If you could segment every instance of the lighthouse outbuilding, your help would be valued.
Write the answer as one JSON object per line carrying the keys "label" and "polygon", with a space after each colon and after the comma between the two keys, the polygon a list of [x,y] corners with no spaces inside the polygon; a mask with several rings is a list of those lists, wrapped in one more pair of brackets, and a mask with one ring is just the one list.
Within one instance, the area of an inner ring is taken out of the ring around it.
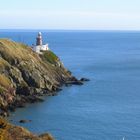
{"label": "lighthouse outbuilding", "polygon": [[48,51],[49,49],[48,44],[43,45],[42,34],[43,33],[39,32],[37,37],[36,38],[36,44],[33,48],[34,51],[40,54],[43,52],[41,51]]}

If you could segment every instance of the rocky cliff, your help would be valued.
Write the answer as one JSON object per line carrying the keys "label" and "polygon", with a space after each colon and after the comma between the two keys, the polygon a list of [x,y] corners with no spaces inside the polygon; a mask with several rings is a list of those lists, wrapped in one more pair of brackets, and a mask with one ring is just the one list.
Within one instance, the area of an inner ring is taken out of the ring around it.
{"label": "rocky cliff", "polygon": [[1,114],[3,114],[9,110],[13,110],[17,107],[23,107],[26,102],[30,102],[41,101],[40,96],[45,94],[47,95],[51,95],[55,94],[56,91],[60,90],[60,87],[64,84],[82,84],[82,82],[78,80],[74,77],[71,74],[68,70],[64,68],[63,64],[61,63],[59,59],[53,52],[49,51],[42,52],[42,54],[40,55],[36,53],[28,46],[24,44],[18,43],[15,42],[8,39],[0,39],[0,104]]}
{"label": "rocky cliff", "polygon": [[[23,107],[27,103],[33,103],[37,101],[42,101],[41,96],[44,95],[55,95],[57,91],[59,91],[62,85],[76,84],[80,85],[83,84],[83,81],[87,81],[87,79],[83,78],[79,80],[72,76],[71,72],[64,68],[63,64],[62,64],[57,56],[53,52],[49,51],[43,51],[40,55],[35,52],[27,45],[15,42],[8,39],[0,39],[0,116],[8,116],[8,111],[14,111],[15,108],[19,107]],[[32,140],[53,140],[51,135],[46,133],[39,136],[33,134],[24,128],[12,125],[2,118],[0,117],[0,140],[26,140],[24,139]]]}
{"label": "rocky cliff", "polygon": [[[28,46],[24,44],[14,42],[8,39],[0,39],[0,116],[7,116],[9,111],[14,111],[15,108],[19,107],[23,107],[27,103],[33,103],[37,101],[42,101],[41,96],[46,95],[55,95],[57,91],[59,91],[62,85],[76,84],[81,85],[83,81],[85,81],[88,79],[82,78],[81,80],[77,80],[76,78],[71,75],[71,72],[64,68],[63,64],[62,64],[57,56],[53,52],[49,51],[45,51],[40,55],[36,53]],[[24,128],[12,125],[0,117],[0,140],[26,140],[24,139],[33,140],[54,140],[50,134],[45,134],[38,136],[33,134]]]}

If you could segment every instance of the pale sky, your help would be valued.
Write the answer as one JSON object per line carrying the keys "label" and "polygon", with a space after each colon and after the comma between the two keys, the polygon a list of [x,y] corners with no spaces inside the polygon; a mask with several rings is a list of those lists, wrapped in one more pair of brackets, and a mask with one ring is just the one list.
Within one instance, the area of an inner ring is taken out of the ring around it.
{"label": "pale sky", "polygon": [[140,0],[0,0],[0,29],[65,29],[72,30],[70,29],[77,30],[114,30],[140,30]]}

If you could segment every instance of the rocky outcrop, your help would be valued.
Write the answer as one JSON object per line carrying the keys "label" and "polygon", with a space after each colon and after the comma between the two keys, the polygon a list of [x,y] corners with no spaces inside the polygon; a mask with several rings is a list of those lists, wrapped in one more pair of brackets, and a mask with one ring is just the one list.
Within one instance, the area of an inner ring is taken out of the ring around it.
{"label": "rocky outcrop", "polygon": [[0,140],[54,140],[54,139],[50,134],[46,133],[47,134],[42,134],[38,136],[34,134],[33,134],[24,128],[23,127],[15,126],[9,123],[5,120],[2,118],[0,118]]}
{"label": "rocky outcrop", "polygon": [[71,72],[64,68],[63,64],[61,63],[59,59],[53,52],[49,51],[45,51],[40,55],[34,52],[29,46],[6,39],[0,39],[0,105],[1,113],[5,115],[7,115],[2,112],[6,112],[8,110],[15,111],[13,110],[17,107],[23,107],[27,101],[28,102],[33,103],[37,101],[42,101],[41,96],[45,94],[48,95],[55,95],[56,91],[57,91],[61,90],[61,86],[65,84],[76,84],[81,85],[82,81],[77,80],[76,78],[71,75]]}
{"label": "rocky outcrop", "polygon": [[[0,115],[4,116],[8,116],[8,111],[14,111],[18,107],[24,107],[27,102],[30,103],[39,102],[43,101],[41,97],[43,95],[55,95],[57,91],[61,90],[61,86],[64,85],[68,86],[73,84],[78,85],[82,85],[84,81],[88,81],[88,79],[83,78],[79,80],[72,76],[71,72],[65,69],[63,65],[59,59],[53,52],[49,51],[45,51],[40,55],[36,53],[28,46],[24,44],[14,42],[8,39],[0,39]],[[38,140],[53,140],[53,138],[50,134],[46,133],[39,136],[33,134],[24,128],[13,125],[4,120],[5,119],[0,118],[0,140]],[[28,120],[20,120],[20,123],[24,123],[28,122]]]}

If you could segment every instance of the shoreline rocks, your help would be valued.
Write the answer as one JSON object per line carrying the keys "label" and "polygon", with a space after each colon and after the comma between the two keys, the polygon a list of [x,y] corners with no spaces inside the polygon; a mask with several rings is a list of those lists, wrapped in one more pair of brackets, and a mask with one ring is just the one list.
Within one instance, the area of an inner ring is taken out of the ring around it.
{"label": "shoreline rocks", "polygon": [[18,122],[20,123],[27,123],[32,121],[30,120],[23,120],[23,119]]}
{"label": "shoreline rocks", "polygon": [[83,85],[83,82],[82,82],[78,80],[76,81],[67,81],[65,84],[66,86],[71,85]]}
{"label": "shoreline rocks", "polygon": [[86,78],[81,78],[80,81],[83,82],[87,82],[91,80],[87,78]]}

